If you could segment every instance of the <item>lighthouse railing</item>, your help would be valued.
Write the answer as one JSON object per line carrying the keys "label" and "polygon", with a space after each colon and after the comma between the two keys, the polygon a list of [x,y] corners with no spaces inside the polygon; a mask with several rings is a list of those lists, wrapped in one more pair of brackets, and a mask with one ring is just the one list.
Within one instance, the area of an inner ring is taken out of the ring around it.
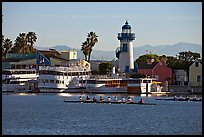
{"label": "lighthouse railing", "polygon": [[118,33],[118,38],[121,39],[127,39],[134,40],[135,38],[135,33]]}
{"label": "lighthouse railing", "polygon": [[122,51],[123,51],[122,47],[118,47],[115,51],[116,56],[119,60],[119,56]]}

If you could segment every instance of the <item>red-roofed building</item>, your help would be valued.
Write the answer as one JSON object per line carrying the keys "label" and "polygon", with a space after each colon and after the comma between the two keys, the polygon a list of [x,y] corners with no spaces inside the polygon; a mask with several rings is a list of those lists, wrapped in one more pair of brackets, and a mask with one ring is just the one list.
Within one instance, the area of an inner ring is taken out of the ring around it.
{"label": "red-roofed building", "polygon": [[165,83],[167,80],[169,84],[172,84],[172,79],[173,81],[172,74],[172,69],[168,67],[167,66],[166,62],[164,61],[156,62],[152,62],[155,60],[147,60],[147,62],[140,63],[138,66],[138,73],[140,74],[144,74],[155,78],[159,81],[165,84]]}

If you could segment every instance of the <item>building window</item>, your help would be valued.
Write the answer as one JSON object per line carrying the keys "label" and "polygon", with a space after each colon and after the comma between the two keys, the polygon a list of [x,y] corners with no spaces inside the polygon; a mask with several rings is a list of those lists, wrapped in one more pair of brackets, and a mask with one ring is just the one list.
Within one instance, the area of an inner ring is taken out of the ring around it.
{"label": "building window", "polygon": [[195,62],[195,67],[199,67],[199,62]]}
{"label": "building window", "polygon": [[60,81],[58,80],[56,80],[56,83],[60,83]]}
{"label": "building window", "polygon": [[54,83],[54,80],[50,80],[50,83]]}
{"label": "building window", "polygon": [[123,44],[123,52],[127,52],[128,51],[128,47],[127,44]]}
{"label": "building window", "polygon": [[48,83],[49,82],[48,79],[45,79],[45,83]]}
{"label": "building window", "polygon": [[129,66],[125,66],[125,72],[129,72]]}
{"label": "building window", "polygon": [[197,82],[201,82],[201,76],[199,75],[197,75]]}

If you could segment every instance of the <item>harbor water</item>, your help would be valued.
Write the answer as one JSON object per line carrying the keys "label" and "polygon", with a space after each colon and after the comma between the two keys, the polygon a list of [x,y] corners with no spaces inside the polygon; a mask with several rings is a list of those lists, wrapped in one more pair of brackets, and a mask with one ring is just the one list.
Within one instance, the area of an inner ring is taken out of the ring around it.
{"label": "harbor water", "polygon": [[[166,96],[140,95],[128,94],[108,94],[68,93],[2,93],[2,134],[5,135],[202,135],[202,102],[180,101],[172,101],[156,100],[156,98],[166,98]],[[116,95],[120,100],[123,96],[127,98],[131,97],[133,101],[139,101],[142,97],[146,103],[155,103],[156,105],[121,104],[103,104],[89,103],[91,104],[83,103],[67,103],[63,100],[78,100],[79,96],[81,96],[85,99],[88,94],[91,99],[94,95],[98,100],[101,95],[105,98],[109,96],[113,99]]]}

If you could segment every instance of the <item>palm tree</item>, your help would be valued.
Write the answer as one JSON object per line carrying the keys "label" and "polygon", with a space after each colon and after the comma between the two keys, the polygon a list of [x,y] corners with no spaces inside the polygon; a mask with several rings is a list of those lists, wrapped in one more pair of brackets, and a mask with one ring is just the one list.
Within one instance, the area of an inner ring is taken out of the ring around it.
{"label": "palm tree", "polygon": [[4,44],[4,35],[2,33],[2,56],[4,52],[5,51]]}
{"label": "palm tree", "polygon": [[[83,42],[81,46],[82,46],[81,51],[83,51],[84,57],[85,55],[85,60],[89,62],[90,62],[90,58],[92,50],[92,49],[94,46],[98,41],[97,37],[98,37],[95,32],[90,32],[89,34],[88,32],[88,37],[87,37],[85,42]],[[87,58],[88,55],[88,60]]]}
{"label": "palm tree", "polygon": [[35,32],[28,32],[26,36],[27,40],[27,44],[29,45],[29,50],[30,48],[31,52],[34,50],[33,45],[36,41],[37,39],[37,37]]}
{"label": "palm tree", "polygon": [[82,50],[86,61],[88,61],[87,56],[88,58],[89,51],[88,46],[88,42],[86,41],[84,42],[83,42],[81,46],[82,46],[81,48],[81,52]]}
{"label": "palm tree", "polygon": [[27,51],[28,49],[26,35],[26,33],[20,33],[18,37],[16,38],[13,49],[12,48],[12,52],[17,53],[26,53],[30,51]]}
{"label": "palm tree", "polygon": [[4,51],[5,54],[8,53],[9,49],[10,50],[12,46],[12,41],[8,38],[6,38],[3,43],[3,47],[5,48],[5,53]]}
{"label": "palm tree", "polygon": [[92,32],[88,33],[88,39],[87,40],[89,44],[89,51],[88,58],[88,62],[90,62],[90,58],[92,50],[92,49],[98,41],[97,37],[98,37],[95,32]]}
{"label": "palm tree", "polygon": [[26,48],[27,44],[26,33],[20,33],[19,38],[19,44],[21,45],[18,45],[22,48],[20,48],[23,53],[26,53]]}

